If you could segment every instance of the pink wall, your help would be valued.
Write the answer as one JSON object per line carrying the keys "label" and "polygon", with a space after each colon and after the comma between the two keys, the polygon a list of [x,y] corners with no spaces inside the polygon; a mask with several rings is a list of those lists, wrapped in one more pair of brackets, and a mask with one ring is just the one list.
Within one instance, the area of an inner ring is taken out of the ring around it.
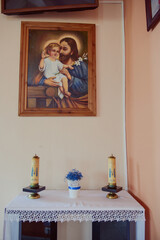
{"label": "pink wall", "polygon": [[147,32],[146,27],[145,0],[125,0],[125,13],[126,57],[126,120],[127,142],[128,174],[129,191],[141,202],[146,209],[146,240],[160,240],[160,193],[159,188],[160,176],[159,171],[160,173],[160,70],[160,22],[153,31]]}

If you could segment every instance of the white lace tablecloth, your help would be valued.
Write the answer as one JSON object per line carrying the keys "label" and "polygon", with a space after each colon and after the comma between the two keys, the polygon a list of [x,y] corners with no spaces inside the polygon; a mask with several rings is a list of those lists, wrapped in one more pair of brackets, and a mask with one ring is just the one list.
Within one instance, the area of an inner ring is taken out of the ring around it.
{"label": "white lace tablecloth", "polygon": [[67,221],[107,221],[145,221],[145,210],[129,193],[124,190],[118,193],[119,198],[113,200],[106,198],[107,193],[100,190],[80,190],[78,198],[74,199],[69,198],[69,194],[67,190],[46,190],[41,192],[40,193],[41,198],[37,199],[28,199],[27,194],[23,192],[12,201],[8,205],[5,209],[5,221],[30,221],[28,222],[36,221],[49,222],[53,221],[57,222],[58,221],[62,222]]}

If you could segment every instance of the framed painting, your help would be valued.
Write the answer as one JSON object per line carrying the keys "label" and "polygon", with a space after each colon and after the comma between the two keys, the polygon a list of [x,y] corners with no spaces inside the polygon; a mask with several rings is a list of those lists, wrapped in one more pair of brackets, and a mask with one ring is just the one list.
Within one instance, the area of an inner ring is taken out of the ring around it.
{"label": "framed painting", "polygon": [[13,14],[32,13],[48,11],[60,11],[77,10],[92,9],[98,7],[99,3],[99,0],[53,0],[55,1],[47,0],[33,0],[35,1],[29,0],[15,0],[17,1],[11,0],[1,0],[1,12],[5,14]]}
{"label": "framed painting", "polygon": [[28,22],[21,22],[21,39],[20,62],[19,93],[19,116],[96,116],[96,65],[95,42],[95,24],[62,23],[42,22]]}
{"label": "framed painting", "polygon": [[146,9],[147,25],[147,30],[148,32],[151,28],[152,29],[156,26],[160,19],[160,0],[145,0],[146,5]]}

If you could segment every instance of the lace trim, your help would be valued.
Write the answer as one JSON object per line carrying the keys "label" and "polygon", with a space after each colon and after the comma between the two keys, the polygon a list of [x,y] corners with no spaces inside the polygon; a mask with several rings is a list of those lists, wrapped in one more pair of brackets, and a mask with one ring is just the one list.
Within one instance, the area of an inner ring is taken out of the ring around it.
{"label": "lace trim", "polygon": [[61,221],[59,222],[70,221],[93,221],[91,222],[99,221],[97,222],[104,221],[127,221],[125,220],[132,221],[144,221],[145,219],[144,215],[144,211],[140,210],[108,210],[104,211],[94,210],[71,210],[67,211],[63,210],[59,211],[34,211],[28,210],[30,211],[18,210],[6,210],[5,217],[6,220],[15,221],[21,221],[26,222],[24,221],[34,222],[32,221],[39,222],[39,221],[46,222],[52,222],[52,221],[56,222]]}

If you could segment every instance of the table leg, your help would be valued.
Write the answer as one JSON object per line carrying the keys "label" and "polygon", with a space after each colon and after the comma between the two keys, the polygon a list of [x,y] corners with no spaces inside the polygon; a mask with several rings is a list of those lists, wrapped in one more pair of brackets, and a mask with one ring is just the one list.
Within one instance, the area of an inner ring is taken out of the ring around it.
{"label": "table leg", "polygon": [[145,221],[137,221],[136,224],[136,240],[145,240]]}
{"label": "table leg", "polygon": [[100,240],[100,222],[93,222],[92,225],[92,240]]}
{"label": "table leg", "polygon": [[13,221],[5,220],[4,223],[3,236],[3,240],[17,240],[17,239],[19,240],[19,222],[15,221]]}
{"label": "table leg", "polygon": [[[107,240],[105,239],[114,240],[130,240],[130,225],[129,221],[124,221],[126,222],[118,221],[120,222],[115,221],[111,222],[110,221],[106,222],[93,222],[92,225],[92,240]],[[139,240],[141,239],[137,239],[135,240]]]}

